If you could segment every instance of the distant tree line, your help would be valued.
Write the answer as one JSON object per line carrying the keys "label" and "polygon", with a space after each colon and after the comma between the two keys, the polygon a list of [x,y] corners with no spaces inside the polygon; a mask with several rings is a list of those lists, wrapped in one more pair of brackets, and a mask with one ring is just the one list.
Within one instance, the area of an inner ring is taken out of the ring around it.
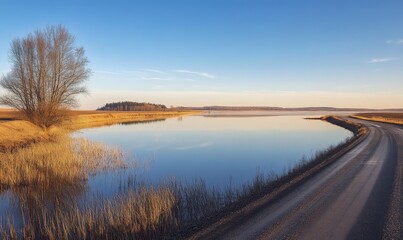
{"label": "distant tree line", "polygon": [[[376,109],[356,108],[345,108],[323,107],[308,107],[286,108],[282,107],[260,106],[214,106],[192,107],[186,107],[181,106],[174,108],[177,110],[186,111],[191,110],[214,111],[370,111],[377,111]],[[386,109],[389,111],[400,111],[403,109]],[[381,111],[383,110],[378,110]]]}
{"label": "distant tree line", "polygon": [[167,106],[160,104],[156,104],[141,102],[135,102],[125,101],[127,102],[122,102],[108,103],[104,106],[97,109],[97,110],[108,111],[162,111],[167,110]]}

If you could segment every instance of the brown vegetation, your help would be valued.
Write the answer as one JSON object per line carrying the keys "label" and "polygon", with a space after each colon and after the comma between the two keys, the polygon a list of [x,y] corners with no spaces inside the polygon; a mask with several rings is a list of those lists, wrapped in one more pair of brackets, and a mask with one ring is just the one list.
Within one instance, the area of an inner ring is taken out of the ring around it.
{"label": "brown vegetation", "polygon": [[18,110],[10,109],[1,109],[0,107],[0,122],[5,121],[21,119],[22,117]]}
{"label": "brown vegetation", "polygon": [[73,139],[66,137],[59,137],[54,141],[37,143],[25,148],[21,148],[13,152],[0,153],[0,189],[6,189],[13,187],[35,185],[48,185],[53,182],[57,181],[69,184],[78,180],[85,180],[88,174],[93,174],[100,171],[109,169],[125,167],[126,163],[125,155],[115,147],[109,147],[103,144],[98,143],[94,143],[84,139]]}
{"label": "brown vegetation", "polygon": [[105,111],[96,111],[95,113],[91,113],[87,114],[84,112],[77,114],[77,112],[71,112],[72,116],[62,124],[65,128],[72,130],[109,125],[120,123],[131,122],[140,122],[170,118],[185,115],[194,114],[198,112],[194,111],[185,112],[173,111],[166,111],[158,112],[160,111],[152,112],[127,112]]}
{"label": "brown vegetation", "polygon": [[320,119],[331,123],[344,128],[354,133],[355,136],[359,136],[363,135],[367,133],[368,129],[360,124],[356,123],[346,119],[341,118],[337,116],[324,116],[320,118]]}
{"label": "brown vegetation", "polygon": [[388,123],[403,125],[403,112],[398,112],[388,113],[382,112],[379,112],[375,113],[362,113],[354,114],[352,117],[360,119],[374,121]]}
{"label": "brown vegetation", "polygon": [[[131,189],[126,192],[121,194],[110,200],[94,199],[89,202],[87,206],[78,206],[74,201],[63,202],[63,199],[57,200],[57,196],[49,196],[51,201],[45,199],[36,191],[34,196],[26,189],[14,193],[16,198],[20,203],[20,208],[25,220],[21,227],[16,225],[12,218],[4,218],[0,217],[4,224],[0,228],[2,235],[2,239],[17,239],[16,232],[19,232],[23,239],[132,239],[154,239],[157,232],[161,233],[172,229],[176,225],[172,214],[177,204],[175,193],[168,187],[164,187]],[[83,189],[78,185],[72,188],[68,187],[68,190],[78,191],[78,195]],[[40,192],[45,189],[39,189]]]}
{"label": "brown vegetation", "polygon": [[48,141],[52,139],[57,135],[59,135],[55,128],[46,131],[27,121],[19,120],[15,120],[13,121],[8,121],[0,122],[0,152],[12,151],[18,148],[24,147],[36,142],[43,142]]}

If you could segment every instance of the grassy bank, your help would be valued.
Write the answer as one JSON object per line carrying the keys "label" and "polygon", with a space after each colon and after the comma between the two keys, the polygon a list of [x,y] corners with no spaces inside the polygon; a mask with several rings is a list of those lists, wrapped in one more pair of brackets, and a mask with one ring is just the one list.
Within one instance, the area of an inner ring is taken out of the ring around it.
{"label": "grassy bank", "polygon": [[98,111],[71,111],[67,112],[65,121],[60,124],[44,130],[28,122],[21,119],[17,111],[3,109],[0,112],[0,152],[12,151],[19,148],[24,147],[30,144],[35,143],[49,141],[67,133],[79,129],[103,126],[129,122],[142,122],[165,119],[175,117],[197,113],[198,112],[184,112],[172,111],[150,112],[120,112]]}
{"label": "grassy bank", "polygon": [[119,123],[132,122],[143,122],[147,121],[158,120],[175,117],[194,114],[199,112],[188,112],[172,111],[150,112],[123,112],[101,111],[96,111],[96,113],[86,111],[80,112],[76,112],[69,113],[69,118],[60,126],[62,127],[71,130],[111,125]]}
{"label": "grassy bank", "polygon": [[0,122],[0,152],[4,152],[11,151],[18,148],[21,148],[33,143],[42,142],[48,141],[55,138],[58,135],[60,135],[61,131],[60,129],[53,128],[46,131],[40,128],[29,122],[21,120],[12,120],[10,121],[6,121]]}
{"label": "grassy bank", "polygon": [[390,123],[394,124],[403,125],[403,113],[401,112],[399,113],[395,112],[393,113],[361,113],[352,115],[352,117],[359,119],[373,121],[386,123]]}
{"label": "grassy bank", "polygon": [[[174,181],[163,183],[156,187],[144,184],[130,179],[123,183],[122,191],[113,198],[106,199],[98,198],[82,207],[78,206],[73,200],[70,204],[61,204],[59,198],[51,212],[40,196],[47,191],[53,192],[56,190],[52,186],[46,190],[46,184],[39,184],[41,194],[33,198],[31,193],[18,192],[18,197],[25,220],[22,226],[18,227],[11,218],[1,218],[3,239],[14,239],[17,231],[27,239],[135,239],[187,238],[199,230],[214,226],[215,221],[231,221],[237,213],[242,214],[250,210],[252,204],[255,208],[262,204],[266,204],[296,187],[300,184],[331,163],[360,141],[366,135],[366,129],[360,125],[335,117],[325,117],[322,119],[351,130],[354,136],[339,144],[318,152],[309,159],[301,159],[299,163],[282,174],[265,173],[257,172],[255,178],[241,187],[235,188],[230,185],[224,189],[209,188],[202,180],[186,185]],[[79,185],[74,177],[71,185]],[[75,175],[82,179],[82,173]],[[92,166],[91,162],[86,164],[86,166]]]}

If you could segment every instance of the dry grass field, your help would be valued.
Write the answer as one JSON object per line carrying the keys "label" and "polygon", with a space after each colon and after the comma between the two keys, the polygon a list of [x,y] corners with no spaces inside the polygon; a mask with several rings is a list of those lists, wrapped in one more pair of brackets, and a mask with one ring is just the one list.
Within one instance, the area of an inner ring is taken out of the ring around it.
{"label": "dry grass field", "polygon": [[197,113],[192,111],[185,112],[181,111],[177,111],[145,112],[129,112],[107,111],[72,111],[68,113],[68,117],[66,121],[62,124],[63,127],[70,130],[74,130],[86,128],[96,127],[115,124],[119,123],[132,122],[141,122],[148,121],[157,120],[175,117]]}
{"label": "dry grass field", "polygon": [[61,130],[56,131],[55,127],[45,132],[40,128],[29,122],[21,120],[12,120],[10,121],[6,121],[0,122],[0,152],[12,151],[12,150],[17,148],[26,146],[32,143],[41,142],[49,140],[53,138],[61,132]]}
{"label": "dry grass field", "polygon": [[403,125],[403,112],[396,112],[390,113],[382,112],[376,113],[362,113],[354,114],[353,117],[365,120],[375,121],[387,123],[391,123],[396,124]]}
{"label": "dry grass field", "polygon": [[6,121],[11,120],[20,119],[20,114],[15,110],[7,108],[3,108],[2,110],[0,107],[0,122],[2,121]]}

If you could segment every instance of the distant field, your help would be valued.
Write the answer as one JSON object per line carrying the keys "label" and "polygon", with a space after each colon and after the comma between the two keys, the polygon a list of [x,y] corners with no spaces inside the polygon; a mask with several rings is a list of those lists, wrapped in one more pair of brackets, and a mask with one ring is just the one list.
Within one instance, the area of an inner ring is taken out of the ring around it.
{"label": "distant field", "polygon": [[118,123],[133,122],[140,122],[157,120],[186,115],[197,113],[199,111],[70,111],[68,114],[69,118],[60,125],[67,129],[72,130],[110,125]]}
{"label": "distant field", "polygon": [[390,113],[382,112],[379,112],[375,113],[359,113],[352,115],[355,117],[361,119],[389,123],[399,124],[403,125],[403,112],[396,112]]}
{"label": "distant field", "polygon": [[[68,116],[90,115],[97,114],[131,114],[136,113],[140,114],[153,113],[152,111],[105,111],[85,110],[72,110],[68,112]],[[21,119],[21,117],[18,111],[12,109],[4,108],[0,108],[0,121]],[[169,112],[171,111],[167,111],[165,112]]]}
{"label": "distant field", "polygon": [[388,113],[382,112],[379,112],[375,113],[362,113],[354,114],[358,116],[369,117],[384,117],[394,119],[403,119],[403,112],[398,112]]}
{"label": "distant field", "polygon": [[[172,113],[180,113],[177,111],[106,111],[86,110],[70,110],[72,111],[68,111],[66,115],[70,117],[82,116],[87,115],[100,115],[121,116],[132,116],[136,115],[140,116],[149,115],[172,115]],[[0,121],[18,120],[22,120],[21,116],[18,111],[12,109],[0,108]],[[189,112],[193,112],[191,111],[179,111],[183,113]]]}
{"label": "distant field", "polygon": [[14,110],[10,109],[1,109],[0,107],[0,121],[4,120],[8,120],[19,119],[20,117],[18,112]]}

